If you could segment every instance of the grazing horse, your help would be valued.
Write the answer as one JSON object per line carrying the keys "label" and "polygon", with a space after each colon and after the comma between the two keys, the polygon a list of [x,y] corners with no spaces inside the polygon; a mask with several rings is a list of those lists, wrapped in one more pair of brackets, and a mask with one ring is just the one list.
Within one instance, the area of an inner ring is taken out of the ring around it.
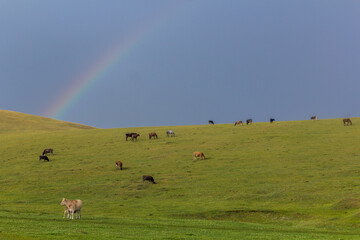
{"label": "grazing horse", "polygon": [[127,133],[125,134],[126,136],[126,142],[128,138],[132,138],[132,135],[136,133]]}
{"label": "grazing horse", "polygon": [[205,157],[204,153],[200,152],[194,152],[193,155],[193,160],[197,159],[199,156],[200,159],[204,159],[205,161]]}
{"label": "grazing horse", "polygon": [[247,119],[246,122],[247,126],[248,124],[252,124],[253,119],[252,121],[252,119]]}
{"label": "grazing horse", "polygon": [[53,155],[53,149],[49,148],[50,149],[44,149],[44,150],[42,154],[43,155],[50,153]]}
{"label": "grazing horse", "polygon": [[153,139],[158,138],[157,134],[154,132],[150,132],[149,135],[149,139],[155,138]]}
{"label": "grazing horse", "polygon": [[39,162],[40,160],[49,161],[49,158],[45,155],[40,155],[39,158]]}
{"label": "grazing horse", "polygon": [[170,135],[171,137],[175,137],[175,134],[173,130],[168,130],[166,133],[168,138]]}
{"label": "grazing horse", "polygon": [[116,167],[117,167],[121,168],[119,169],[122,170],[122,165],[123,165],[121,161],[116,161]]}
{"label": "grazing horse", "polygon": [[133,133],[131,136],[132,141],[134,142],[135,139],[137,142],[137,137],[141,136],[139,135],[141,134]]}
{"label": "grazing horse", "polygon": [[274,118],[270,118],[270,123],[272,123],[276,120]]}
{"label": "grazing horse", "polygon": [[209,120],[208,123],[214,125],[214,121],[213,120]]}
{"label": "grazing horse", "polygon": [[344,120],[343,118],[344,127],[346,122],[347,126],[350,124],[351,126],[352,124],[352,123],[351,119],[347,118],[345,118]]}
{"label": "grazing horse", "polygon": [[153,177],[148,175],[143,175],[142,178],[143,183],[146,181],[153,182],[151,183],[156,184],[156,182],[155,182]]}
{"label": "grazing horse", "polygon": [[241,125],[239,124],[243,125],[243,122],[241,121],[236,121],[234,125],[234,126]]}
{"label": "grazing horse", "polygon": [[311,116],[310,120],[318,120],[318,117],[316,116]]}

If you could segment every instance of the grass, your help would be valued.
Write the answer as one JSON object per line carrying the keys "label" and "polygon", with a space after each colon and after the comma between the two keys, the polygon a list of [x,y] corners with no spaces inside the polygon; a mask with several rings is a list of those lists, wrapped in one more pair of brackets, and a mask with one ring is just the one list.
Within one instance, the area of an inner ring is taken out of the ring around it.
{"label": "grass", "polygon": [[[134,128],[122,129],[96,129],[85,126],[61,122],[54,120],[18,114],[14,125],[5,116],[13,112],[0,111],[0,177],[0,239],[359,239],[360,217],[359,213],[360,187],[358,180],[360,172],[359,152],[360,136],[360,118],[353,118],[353,126],[343,126],[341,119],[264,123],[235,127],[231,124],[214,125]],[[83,218],[79,220],[62,219],[64,208],[59,205],[63,197],[83,200]],[[38,157],[44,148],[54,148],[54,155],[49,155],[50,162],[39,161]],[[125,141],[125,132],[137,132],[142,135],[137,142]],[[158,184],[142,183],[141,178],[145,174],[152,175]],[[206,160],[192,160],[193,151],[205,152]],[[153,131],[158,132],[159,140],[148,140],[147,133]],[[124,171],[117,170],[114,163],[119,160],[123,162]],[[174,130],[176,137],[165,137],[168,129]],[[22,117],[26,127],[21,127]]]}

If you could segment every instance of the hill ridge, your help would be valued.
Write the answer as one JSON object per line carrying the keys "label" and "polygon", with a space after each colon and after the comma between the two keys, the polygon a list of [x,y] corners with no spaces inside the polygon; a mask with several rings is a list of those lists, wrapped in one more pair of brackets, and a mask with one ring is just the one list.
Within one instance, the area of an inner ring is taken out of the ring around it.
{"label": "hill ridge", "polygon": [[63,121],[45,117],[24,113],[8,110],[0,110],[0,133],[12,131],[53,131],[64,130],[87,129],[97,129],[94,127],[76,123]]}

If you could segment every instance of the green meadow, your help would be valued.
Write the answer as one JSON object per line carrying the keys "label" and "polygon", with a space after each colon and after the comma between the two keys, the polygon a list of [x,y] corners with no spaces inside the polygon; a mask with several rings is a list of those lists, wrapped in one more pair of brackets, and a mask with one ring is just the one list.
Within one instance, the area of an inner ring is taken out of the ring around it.
{"label": "green meadow", "polygon": [[[360,118],[352,118],[353,126],[343,126],[341,119],[263,123],[235,127],[231,124],[113,129],[101,129],[8,111],[0,111],[0,239],[311,239],[360,239]],[[70,199],[79,199],[83,200],[82,219],[63,219],[64,207],[59,205],[63,197]],[[45,148],[54,148],[54,155],[49,154],[50,162],[38,161],[39,156]],[[137,142],[125,141],[126,132],[137,132],[141,135]],[[205,160],[193,160],[193,151],[202,151],[207,156]],[[152,175],[158,184],[142,183],[142,175]],[[159,139],[149,140],[147,134],[153,131],[158,134]],[[166,137],[166,130],[173,129],[177,137]],[[115,161],[123,161],[123,172],[116,168]]]}

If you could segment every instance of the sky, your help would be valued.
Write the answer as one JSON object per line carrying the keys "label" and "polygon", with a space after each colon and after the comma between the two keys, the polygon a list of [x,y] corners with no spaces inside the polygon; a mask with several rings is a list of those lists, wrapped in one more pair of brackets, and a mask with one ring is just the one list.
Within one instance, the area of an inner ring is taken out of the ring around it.
{"label": "sky", "polygon": [[268,121],[270,117],[279,121],[304,120],[315,114],[320,118],[360,117],[360,80],[360,0],[292,0],[184,0],[180,1],[170,0],[51,0],[0,0],[0,109],[16,111],[104,128],[187,125],[207,124],[209,119],[217,123],[229,123],[250,118],[255,122]]}

